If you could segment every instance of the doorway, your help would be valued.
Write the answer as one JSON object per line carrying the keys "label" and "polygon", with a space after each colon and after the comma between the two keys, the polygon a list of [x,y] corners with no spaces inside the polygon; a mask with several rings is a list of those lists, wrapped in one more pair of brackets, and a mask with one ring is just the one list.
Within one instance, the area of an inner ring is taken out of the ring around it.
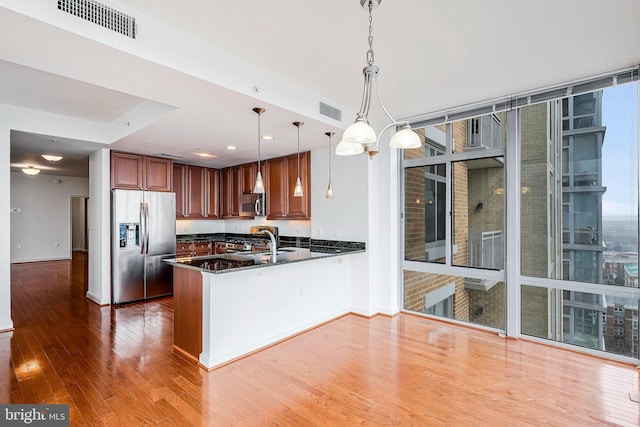
{"label": "doorway", "polygon": [[87,216],[88,197],[84,196],[71,196],[71,244],[72,252],[81,252],[88,253],[88,239]]}

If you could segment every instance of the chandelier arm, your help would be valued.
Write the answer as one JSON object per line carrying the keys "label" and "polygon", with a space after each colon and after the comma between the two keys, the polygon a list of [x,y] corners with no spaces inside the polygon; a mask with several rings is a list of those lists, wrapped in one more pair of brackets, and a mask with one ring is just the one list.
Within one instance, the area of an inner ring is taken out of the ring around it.
{"label": "chandelier arm", "polygon": [[378,140],[379,140],[383,133],[386,131],[390,128],[394,126],[409,124],[409,122],[407,121],[394,121],[383,128],[381,132],[378,135]]}
{"label": "chandelier arm", "polygon": [[379,104],[381,107],[386,116],[393,122],[392,125],[397,123],[397,122],[390,114],[385,107],[382,101],[379,90],[378,80],[377,76],[378,75],[374,76],[376,93]]}
{"label": "chandelier arm", "polygon": [[368,115],[370,107],[371,101],[371,79],[370,74],[365,72],[364,76],[363,95],[360,110],[357,116],[364,119],[368,122]]}

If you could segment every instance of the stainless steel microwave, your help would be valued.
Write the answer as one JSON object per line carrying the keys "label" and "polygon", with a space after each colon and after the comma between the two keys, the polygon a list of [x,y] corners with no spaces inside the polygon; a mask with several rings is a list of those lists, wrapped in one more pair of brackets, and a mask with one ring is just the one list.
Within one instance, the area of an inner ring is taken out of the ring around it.
{"label": "stainless steel microwave", "polygon": [[248,217],[265,216],[266,209],[265,204],[265,194],[245,193],[240,196],[240,210],[239,215],[242,217]]}

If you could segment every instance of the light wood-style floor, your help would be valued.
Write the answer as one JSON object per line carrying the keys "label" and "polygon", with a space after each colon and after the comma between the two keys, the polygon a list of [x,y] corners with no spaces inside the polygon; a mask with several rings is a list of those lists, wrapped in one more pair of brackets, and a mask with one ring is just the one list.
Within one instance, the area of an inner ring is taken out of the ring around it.
{"label": "light wood-style floor", "polygon": [[71,425],[168,425],[261,426],[265,425],[336,426],[370,425],[429,426],[435,425],[482,426],[556,425],[560,426],[611,425],[640,425],[640,404],[631,401],[628,394],[639,392],[638,371],[633,367],[525,341],[506,340],[495,335],[409,315],[368,319],[350,315],[209,373],[185,361],[171,351],[173,303],[170,297],[115,309],[98,307],[83,296],[87,265],[82,255],[69,262],[62,261],[12,265],[12,300],[15,331],[0,334],[0,403],[70,403]]}

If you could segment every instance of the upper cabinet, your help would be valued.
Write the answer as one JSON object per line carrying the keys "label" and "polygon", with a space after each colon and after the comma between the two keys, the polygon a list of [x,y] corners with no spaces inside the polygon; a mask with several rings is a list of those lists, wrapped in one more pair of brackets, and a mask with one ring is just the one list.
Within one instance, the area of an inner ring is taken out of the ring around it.
{"label": "upper cabinet", "polygon": [[265,181],[266,205],[267,215],[268,219],[281,219],[286,217],[286,208],[287,192],[286,194],[287,182],[286,171],[287,163],[286,158],[267,159],[265,168],[266,172]]}
{"label": "upper cabinet", "polygon": [[205,172],[205,187],[204,191],[207,196],[205,200],[205,218],[210,219],[217,219],[221,218],[220,209],[220,197],[219,193],[220,183],[220,170],[212,169],[207,168]]}
{"label": "upper cabinet", "polygon": [[112,151],[111,156],[111,184],[112,189],[119,189],[142,190],[168,192],[172,191],[172,161],[169,159],[160,158],[135,154]]}
{"label": "upper cabinet", "polygon": [[206,202],[205,200],[206,196],[205,191],[206,187],[205,182],[205,176],[206,168],[188,165],[186,173],[186,184],[185,191],[187,204],[185,217],[192,219],[204,218],[205,213],[204,210]]}
{"label": "upper cabinet", "polygon": [[240,166],[226,168],[221,170],[220,179],[220,194],[221,198],[220,202],[221,216],[223,218],[232,218],[240,216],[240,203],[241,185],[242,179]]}
{"label": "upper cabinet", "polygon": [[[286,219],[310,219],[310,194],[311,190],[310,179],[310,152],[305,152],[299,154],[299,175],[298,174],[298,159],[297,155],[289,156],[286,158],[287,162],[287,204]],[[293,195],[298,175],[300,177],[303,191],[303,197],[294,197]]]}
{"label": "upper cabinet", "polygon": [[267,160],[266,163],[266,175],[267,219],[280,219],[303,220],[310,219],[310,175],[310,152],[300,153],[299,160],[299,174],[303,188],[303,197],[294,197],[293,194],[298,174],[298,154],[285,157]]}
{"label": "upper cabinet", "polygon": [[180,164],[174,164],[173,169],[173,174],[174,188],[176,195],[176,218],[181,219],[216,219],[220,218],[219,202],[219,170],[203,167]]}
{"label": "upper cabinet", "polygon": [[[176,219],[250,219],[254,217],[241,215],[242,194],[252,194],[257,174],[257,162],[225,168],[220,170],[208,168],[174,163],[172,168],[174,189],[176,196]],[[290,220],[310,220],[311,177],[310,170],[310,152],[302,152],[299,159],[299,174],[303,187],[303,197],[294,197],[293,194],[298,173],[298,154],[263,161],[261,165],[266,197],[267,219]]]}
{"label": "upper cabinet", "polygon": [[186,185],[186,175],[187,165],[174,163],[173,166],[173,184],[174,190],[176,197],[175,196],[176,204],[175,202],[176,212],[176,219],[185,218],[186,212],[187,201],[186,200],[186,193],[185,189]]}

